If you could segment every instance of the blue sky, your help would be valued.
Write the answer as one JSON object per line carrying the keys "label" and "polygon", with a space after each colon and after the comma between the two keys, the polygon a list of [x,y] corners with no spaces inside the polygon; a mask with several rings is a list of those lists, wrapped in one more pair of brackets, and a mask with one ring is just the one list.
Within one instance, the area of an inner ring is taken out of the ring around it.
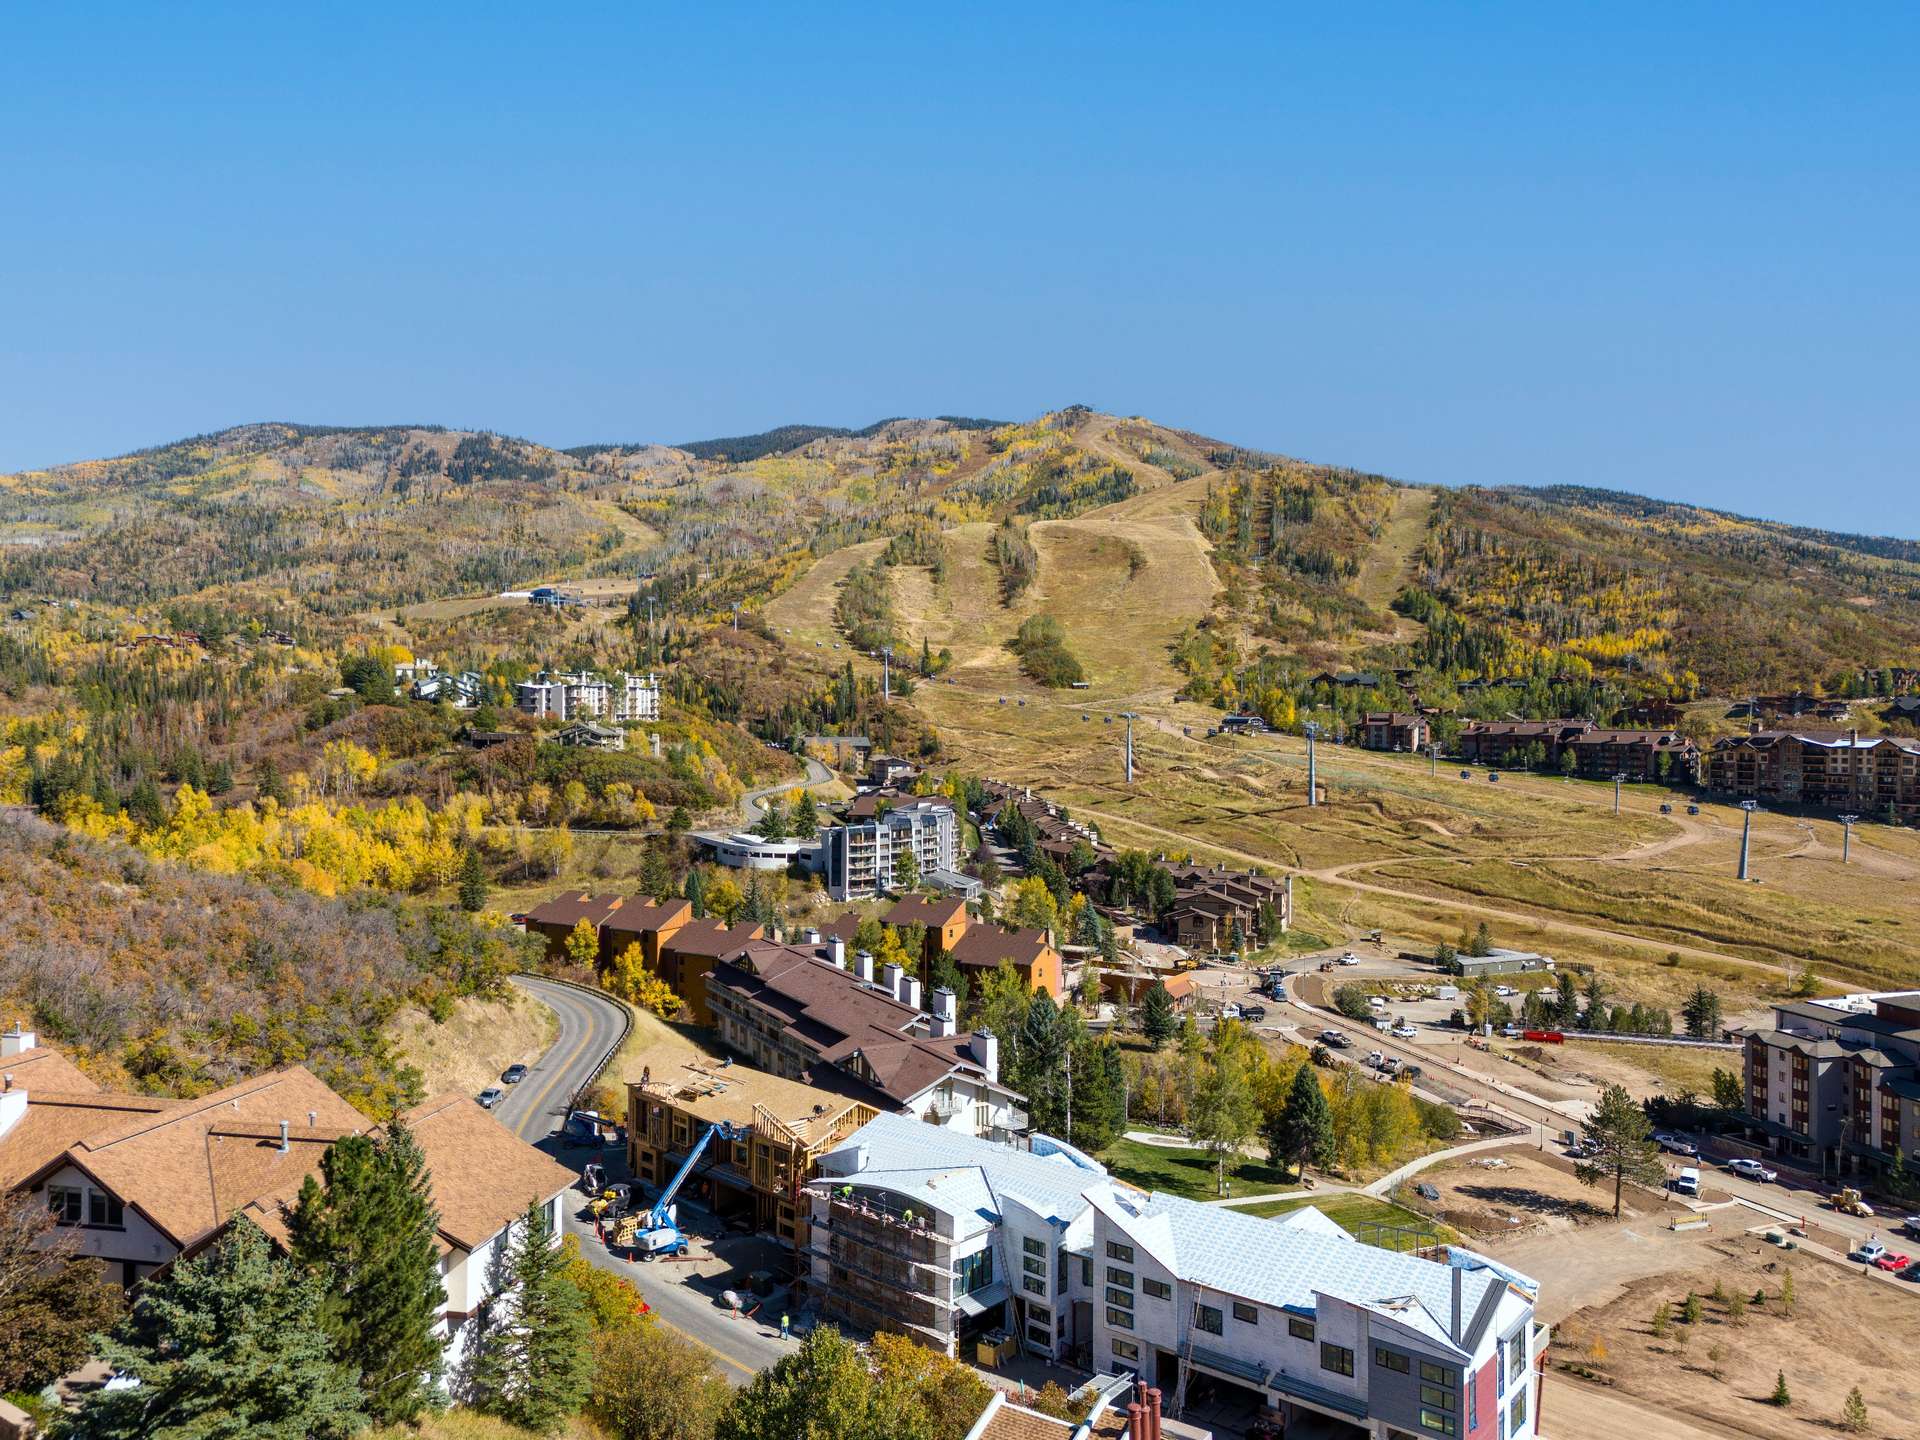
{"label": "blue sky", "polygon": [[14,6],[0,45],[0,470],[106,454],[251,419],[479,425],[548,441],[685,440],[797,421],[855,424],[892,414],[1027,415],[1077,401],[1238,441],[1424,481],[1596,484],[1874,532],[1920,536],[1914,337],[1920,331],[1919,10],[1897,5],[1186,5],[550,7],[462,6]]}

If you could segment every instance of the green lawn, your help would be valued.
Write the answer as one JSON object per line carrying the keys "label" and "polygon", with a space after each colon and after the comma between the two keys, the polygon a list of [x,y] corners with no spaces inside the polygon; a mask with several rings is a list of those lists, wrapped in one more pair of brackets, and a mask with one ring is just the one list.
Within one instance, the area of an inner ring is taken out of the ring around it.
{"label": "green lawn", "polygon": [[[1198,1200],[1219,1199],[1214,1162],[1205,1151],[1164,1147],[1121,1138],[1103,1152],[1100,1158],[1115,1178],[1142,1189],[1163,1191]],[[1268,1194],[1292,1187],[1295,1183],[1287,1173],[1259,1161],[1244,1159],[1228,1170],[1228,1194],[1235,1197]]]}
{"label": "green lawn", "polygon": [[1310,1205],[1359,1238],[1366,1239],[1368,1235],[1359,1227],[1370,1224],[1383,1224],[1433,1230],[1444,1243],[1457,1240],[1457,1235],[1449,1229],[1401,1206],[1363,1194],[1337,1193],[1322,1197],[1298,1196],[1234,1208],[1240,1213],[1266,1218],[1275,1218]]}

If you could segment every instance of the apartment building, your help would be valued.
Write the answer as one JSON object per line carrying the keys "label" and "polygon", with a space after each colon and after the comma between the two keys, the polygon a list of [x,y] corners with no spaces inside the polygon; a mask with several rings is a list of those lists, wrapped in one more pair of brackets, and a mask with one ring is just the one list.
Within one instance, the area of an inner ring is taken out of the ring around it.
{"label": "apartment building", "polygon": [[1647,729],[1595,729],[1573,735],[1563,746],[1575,755],[1577,773],[1584,778],[1605,780],[1622,773],[1634,781],[1692,782],[1698,763],[1698,750],[1691,740],[1675,731]]}
{"label": "apartment building", "polygon": [[1597,728],[1588,720],[1553,720],[1549,721],[1472,721],[1463,730],[1457,743],[1461,758],[1470,762],[1496,767],[1510,764],[1537,745],[1549,763],[1557,763],[1563,747],[1577,737]]}
{"label": "apartment building", "polygon": [[933,991],[922,1011],[920,981],[892,963],[877,968],[871,954],[848,955],[843,941],[820,941],[811,932],[799,945],[758,940],[715,964],[706,981],[706,995],[721,1042],[764,1071],[863,1099],[879,1110],[916,1115],[930,1126],[1011,1139],[1029,1124],[1020,1095],[1000,1082],[998,1040],[990,1031],[958,1034],[955,996],[944,988]]}
{"label": "apartment building", "polygon": [[628,1159],[638,1181],[664,1187],[712,1124],[729,1125],[735,1138],[710,1144],[687,1193],[721,1218],[750,1219],[757,1233],[773,1236],[784,1245],[803,1252],[809,1243],[811,1204],[802,1187],[815,1175],[817,1158],[879,1114],[871,1104],[742,1066],[725,1067],[690,1060],[628,1084]]}
{"label": "apartment building", "polygon": [[1174,902],[1161,918],[1163,927],[1183,946],[1212,951],[1234,948],[1236,937],[1241,948],[1250,947],[1255,941],[1262,906],[1271,906],[1281,934],[1290,929],[1292,894],[1290,878],[1274,878],[1251,871],[1232,871],[1222,864],[1211,866],[1186,864],[1166,867],[1175,882]]}
{"label": "apartment building", "polygon": [[1719,740],[1708,751],[1702,769],[1701,783],[1711,793],[1731,798],[1808,807],[1878,819],[1890,819],[1911,823],[1920,819],[1920,739],[1888,736],[1862,736],[1859,731],[1757,730]]}
{"label": "apartment building", "polygon": [[550,718],[563,721],[596,720],[629,723],[658,721],[660,713],[660,683],[656,674],[639,675],[622,671],[609,676],[587,673],[544,672],[516,686],[516,704],[519,711],[538,718]]}
{"label": "apartment building", "polygon": [[[281,1243],[301,1186],[336,1140],[371,1128],[366,1118],[302,1066],[274,1070],[188,1101],[106,1092],[18,1026],[0,1039],[0,1064],[10,1078],[0,1096],[0,1185],[42,1196],[61,1226],[75,1230],[81,1252],[104,1261],[108,1274],[130,1288],[182,1255],[194,1255],[217,1240],[238,1213]],[[544,1205],[558,1237],[561,1198],[574,1174],[521,1140],[465,1095],[446,1095],[411,1109],[403,1116],[425,1155],[436,1210],[441,1282],[446,1290],[440,1321],[450,1372],[465,1354],[474,1317],[496,1288],[492,1259],[511,1239],[530,1202]]]}
{"label": "apartment building", "polygon": [[836,900],[865,899],[897,891],[905,856],[911,855],[921,883],[939,883],[942,876],[957,876],[959,827],[952,800],[944,796],[902,797],[889,804],[869,807],[870,814],[850,814],[845,823],[822,830],[823,856],[829,894]]}
{"label": "apartment building", "polygon": [[1277,1222],[1126,1186],[1086,1155],[1043,1135],[1021,1149],[916,1126],[884,1114],[820,1157],[812,1193],[809,1294],[825,1315],[862,1328],[900,1333],[952,1354],[978,1335],[1008,1331],[1030,1355],[1096,1369],[1130,1372],[1166,1397],[1168,1413],[1178,1419],[1193,1379],[1279,1410],[1287,1423],[1312,1417],[1356,1436],[1533,1436],[1547,1332],[1534,1320],[1538,1286],[1530,1279],[1458,1246],[1404,1254],[1365,1243],[1310,1207]]}
{"label": "apartment building", "polygon": [[1920,1164],[1920,991],[1845,996],[1835,999],[1784,1002],[1773,1007],[1773,1025],[1745,1036],[1745,1085],[1748,1126],[1768,1139],[1776,1153],[1825,1171],[1886,1173],[1900,1154],[1909,1173]]}
{"label": "apartment building", "polygon": [[1048,994],[1058,1002],[1065,992],[1062,958],[1046,930],[1030,927],[1010,927],[986,923],[969,926],[949,950],[953,962],[977,984],[1006,964],[1031,990]]}
{"label": "apartment building", "polygon": [[1374,712],[1364,715],[1359,730],[1359,741],[1363,748],[1379,751],[1417,752],[1425,749],[1431,737],[1430,728],[1425,717],[1416,713]]}

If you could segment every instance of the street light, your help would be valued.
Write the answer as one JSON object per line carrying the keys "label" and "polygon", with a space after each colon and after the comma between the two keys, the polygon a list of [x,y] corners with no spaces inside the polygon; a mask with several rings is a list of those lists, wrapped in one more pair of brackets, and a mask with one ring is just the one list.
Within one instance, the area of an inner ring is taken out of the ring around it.
{"label": "street light", "polygon": [[1752,817],[1757,807],[1757,801],[1751,800],[1739,801],[1739,807],[1744,811],[1743,829],[1739,859],[1738,878],[1743,881],[1749,878],[1750,841]]}
{"label": "street light", "polygon": [[1845,814],[1838,817],[1843,826],[1843,854],[1842,861],[1843,865],[1849,863],[1850,851],[1851,827],[1861,817],[1853,814]]}
{"label": "street light", "polygon": [[1315,746],[1320,727],[1317,722],[1308,722],[1304,728],[1307,740],[1308,758],[1308,806],[1317,806],[1317,778]]}

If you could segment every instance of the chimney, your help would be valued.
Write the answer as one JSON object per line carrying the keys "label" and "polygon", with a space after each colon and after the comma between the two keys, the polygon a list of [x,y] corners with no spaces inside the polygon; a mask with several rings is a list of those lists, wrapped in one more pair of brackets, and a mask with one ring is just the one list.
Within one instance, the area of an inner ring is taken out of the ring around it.
{"label": "chimney", "polygon": [[898,997],[901,993],[902,968],[897,962],[888,962],[881,968],[881,983],[890,995]]}
{"label": "chimney", "polygon": [[972,1057],[981,1067],[989,1081],[998,1082],[998,1040],[991,1030],[982,1029],[974,1032],[970,1038],[969,1050]]}
{"label": "chimney", "polygon": [[1145,1440],[1146,1434],[1143,1409],[1138,1402],[1129,1401],[1126,1411],[1127,1421],[1126,1440]]}
{"label": "chimney", "polygon": [[37,1047],[37,1033],[24,1029],[18,1021],[0,1037],[0,1058],[10,1058]]}
{"label": "chimney", "polygon": [[4,1088],[0,1090],[0,1137],[4,1137],[25,1117],[28,1105],[28,1092],[25,1087],[15,1088],[13,1074],[7,1073],[4,1077]]}
{"label": "chimney", "polygon": [[862,950],[855,953],[853,960],[853,972],[860,981],[871,984],[874,979],[874,958],[870,952]]}
{"label": "chimney", "polygon": [[844,939],[837,937],[831,937],[828,942],[831,959],[836,966],[842,968],[846,968],[846,949]]}
{"label": "chimney", "polygon": [[308,1113],[308,1128],[317,1128],[317,1119],[318,1121],[317,1111],[310,1110]]}
{"label": "chimney", "polygon": [[1858,729],[1854,728],[1849,731],[1850,743],[1855,746],[1858,745],[1860,733]]}
{"label": "chimney", "polygon": [[290,1126],[288,1121],[282,1119],[279,1123],[280,1134],[279,1153],[286,1154],[290,1152],[290,1140],[289,1136]]}
{"label": "chimney", "polygon": [[931,993],[931,1012],[937,1018],[953,1022],[956,1017],[956,998],[954,993],[949,987],[941,986],[935,988]]}
{"label": "chimney", "polygon": [[1149,1430],[1150,1440],[1162,1440],[1162,1410],[1162,1392],[1156,1387],[1147,1389],[1147,1403],[1145,1419]]}
{"label": "chimney", "polygon": [[801,933],[801,940],[803,944],[811,946],[821,944],[821,932],[814,928],[806,928]]}
{"label": "chimney", "polygon": [[908,976],[902,980],[898,998],[917,1012],[920,1008],[922,986],[919,978]]}

